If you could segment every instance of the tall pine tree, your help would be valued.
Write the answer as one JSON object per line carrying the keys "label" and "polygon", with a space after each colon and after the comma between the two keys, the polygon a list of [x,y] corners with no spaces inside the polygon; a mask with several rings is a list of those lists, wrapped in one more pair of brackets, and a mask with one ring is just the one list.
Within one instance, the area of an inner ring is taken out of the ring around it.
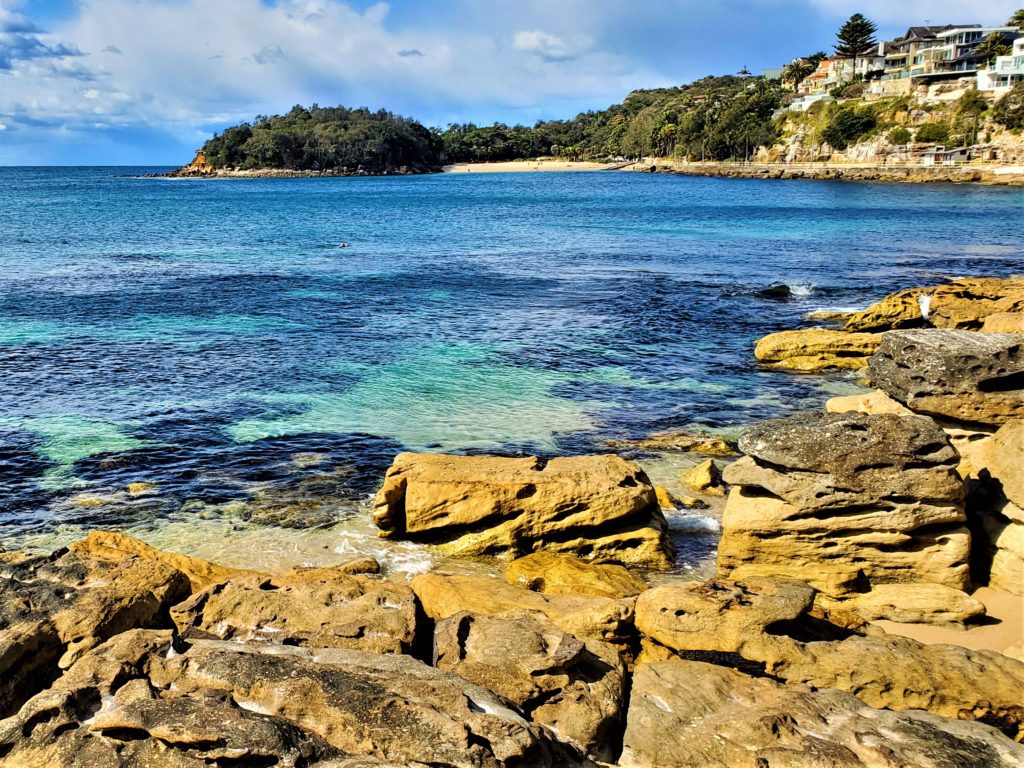
{"label": "tall pine tree", "polygon": [[837,54],[845,58],[853,58],[854,75],[856,73],[857,61],[858,57],[862,55],[877,44],[874,36],[878,27],[871,21],[859,13],[855,13],[842,25],[837,33],[837,44],[835,48]]}

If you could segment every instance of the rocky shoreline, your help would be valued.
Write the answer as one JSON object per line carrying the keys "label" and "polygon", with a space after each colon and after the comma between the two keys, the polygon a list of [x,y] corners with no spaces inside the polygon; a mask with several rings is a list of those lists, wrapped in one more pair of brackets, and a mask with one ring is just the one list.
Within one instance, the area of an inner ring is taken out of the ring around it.
{"label": "rocky shoreline", "polygon": [[879,165],[849,166],[830,166],[826,164],[803,164],[763,163],[741,164],[735,163],[681,164],[672,163],[664,164],[655,163],[647,166],[640,165],[631,170],[710,177],[768,179],[793,179],[843,181],[872,181],[896,183],[977,183],[1000,186],[1024,186],[1024,170],[999,172],[994,169],[963,167],[887,166]]}
{"label": "rocky shoreline", "polygon": [[[708,457],[682,479],[695,496],[679,499],[653,484],[638,465],[615,454],[545,459],[403,453],[396,457],[374,501],[372,517],[382,536],[430,545],[448,556],[490,563],[500,574],[436,570],[406,579],[367,557],[340,566],[269,573],[231,568],[151,547],[120,533],[96,531],[70,547],[44,556],[0,550],[0,764],[7,766],[359,766],[618,766],[639,768],[704,766],[1003,767],[1024,765],[1024,638],[1002,652],[920,642],[881,631],[878,620],[968,629],[987,620],[974,588],[1024,592],[1024,279],[977,278],[896,293],[863,312],[829,318],[834,327],[787,331],[758,343],[760,363],[799,372],[855,370],[870,379],[870,394],[830,399],[825,409],[749,426],[736,447],[714,436],[665,433],[611,449],[671,448]],[[698,507],[727,493],[715,578],[701,581],[668,572],[672,549],[666,518],[678,506]]]}

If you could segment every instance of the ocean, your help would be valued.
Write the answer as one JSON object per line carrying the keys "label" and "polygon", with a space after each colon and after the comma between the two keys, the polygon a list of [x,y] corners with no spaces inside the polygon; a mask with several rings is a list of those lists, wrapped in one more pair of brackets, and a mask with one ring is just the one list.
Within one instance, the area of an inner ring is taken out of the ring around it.
{"label": "ocean", "polygon": [[[960,275],[1024,273],[1024,191],[996,187],[713,179],[611,172],[441,175],[375,178],[175,180],[144,177],[160,168],[0,168],[0,547],[46,549],[72,541],[94,527],[124,530],[154,543],[239,565],[331,562],[362,553],[377,554],[396,570],[424,569],[432,557],[420,546],[380,542],[368,522],[368,501],[396,452],[410,450],[555,455],[607,451],[607,442],[680,426],[731,434],[749,422],[820,405],[828,395],[857,391],[856,375],[800,376],[760,369],[751,358],[754,340],[771,331],[807,326],[810,310],[861,307],[897,289]],[[690,514],[676,522],[679,538],[710,539],[709,546],[680,547],[680,567],[700,570],[713,546],[715,520]],[[676,474],[681,458],[649,457],[653,478]],[[784,300],[761,293],[779,283],[791,288]]]}

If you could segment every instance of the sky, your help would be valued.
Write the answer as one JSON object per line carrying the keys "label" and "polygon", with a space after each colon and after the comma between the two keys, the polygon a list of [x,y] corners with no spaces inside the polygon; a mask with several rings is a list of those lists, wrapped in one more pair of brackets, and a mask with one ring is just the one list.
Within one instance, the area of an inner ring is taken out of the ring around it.
{"label": "sky", "polygon": [[410,115],[433,127],[455,122],[532,124],[539,119],[566,118],[618,102],[633,89],[677,85],[708,75],[777,67],[797,56],[832,48],[839,24],[853,12],[862,12],[878,24],[881,39],[899,36],[909,25],[957,23],[1002,24],[1021,4],[1021,0],[523,0],[49,0],[0,0],[0,165],[181,165],[215,132],[258,114],[278,114],[297,104],[364,106]]}

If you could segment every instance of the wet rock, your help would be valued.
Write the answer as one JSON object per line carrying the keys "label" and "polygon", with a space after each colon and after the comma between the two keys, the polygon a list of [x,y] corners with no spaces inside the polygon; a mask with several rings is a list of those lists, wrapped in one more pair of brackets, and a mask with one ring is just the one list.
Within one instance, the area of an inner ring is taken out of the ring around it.
{"label": "wet rock", "polygon": [[505,579],[511,585],[539,592],[546,595],[584,595],[604,597],[615,599],[634,597],[648,588],[643,579],[621,566],[610,564],[593,564],[572,556],[546,552],[538,552],[513,561],[505,570]]}
{"label": "wet rock", "polygon": [[870,364],[870,375],[876,386],[917,413],[972,423],[1000,425],[1013,418],[1024,418],[1024,336],[1015,334],[976,333],[967,331],[937,330],[918,330],[889,332]]}
{"label": "wet rock", "polygon": [[1024,761],[1024,749],[987,725],[950,719],[923,712],[894,712],[872,709],[850,693],[784,685],[770,679],[750,677],[732,669],[699,662],[677,660],[638,666],[634,675],[621,765],[625,768],[689,768],[693,766],[731,768],[763,768],[767,766],[827,766],[831,768],[902,768],[909,765],[925,768],[1010,768]]}
{"label": "wet rock", "polygon": [[249,642],[257,642],[323,648],[352,648],[378,653],[409,653],[414,640],[416,625],[415,599],[411,589],[405,584],[346,573],[343,568],[298,568],[277,576],[249,575],[211,586],[171,609],[171,615],[183,635]]}
{"label": "wet rock", "polygon": [[610,760],[614,757],[616,734],[625,696],[625,672],[617,651],[612,647],[594,640],[584,642],[563,631],[546,619],[534,616],[500,617],[461,613],[437,623],[435,634],[435,666],[454,673],[517,704],[533,721],[544,725],[598,759]]}
{"label": "wet rock", "polygon": [[875,332],[894,329],[920,327],[925,323],[921,310],[922,302],[929,300],[932,288],[912,288],[891,294],[868,308],[849,317],[844,326],[844,330],[851,332]]}
{"label": "wet rock", "polygon": [[411,586],[427,616],[438,622],[463,612],[481,615],[541,615],[567,633],[582,639],[594,639],[617,645],[627,644],[632,636],[632,624],[635,600],[631,598],[622,599],[574,594],[545,595],[504,583],[492,577],[427,573],[414,577]]}
{"label": "wet rock", "polygon": [[497,768],[516,765],[554,766],[586,764],[569,747],[559,744],[492,693],[457,676],[428,666],[405,655],[376,655],[354,650],[297,648],[288,646],[248,646],[218,641],[197,641],[185,653],[154,662],[150,680],[156,688],[192,698],[212,692],[228,696],[241,708],[289,721],[349,755],[371,755],[395,762],[415,762],[455,768]]}
{"label": "wet rock", "polygon": [[677,500],[670,491],[661,486],[656,486],[655,489],[657,498],[659,505],[662,509],[666,509],[673,510],[680,506]]}
{"label": "wet rock", "polygon": [[497,555],[521,556],[542,549],[647,566],[664,567],[671,563],[666,523],[658,505],[654,488],[639,466],[613,455],[557,458],[546,463],[538,459],[403,453],[396,457],[375,500],[373,518],[383,536],[437,543],[443,553],[456,556]]}
{"label": "wet rock", "polygon": [[185,575],[165,564],[129,557],[115,563],[81,553],[60,551],[47,558],[35,558],[11,565],[0,566],[0,717],[11,714],[27,699],[46,686],[84,653],[116,634],[132,628],[170,626],[167,609],[189,594],[189,583]]}
{"label": "wet rock", "polygon": [[193,590],[200,590],[212,584],[228,580],[232,577],[255,573],[256,572],[230,568],[197,558],[157,549],[140,540],[119,532],[107,531],[92,531],[85,538],[71,545],[70,551],[80,552],[115,563],[129,556],[133,556],[139,559],[162,563],[187,575]]}
{"label": "wet rock", "polygon": [[929,582],[963,590],[968,586],[970,537],[965,524],[962,483],[957,473],[958,457],[942,430],[929,419],[916,416],[807,413],[755,425],[744,432],[740,446],[748,455],[726,468],[725,478],[732,488],[723,516],[718,565],[720,575],[741,578],[759,575],[799,577],[834,599],[851,596],[883,583]]}
{"label": "wet rock", "polygon": [[683,477],[683,482],[694,491],[708,495],[721,496],[725,494],[721,471],[712,459],[708,459],[689,470]]}
{"label": "wet rock", "polygon": [[760,339],[755,346],[755,356],[758,361],[770,366],[794,371],[807,372],[829,369],[859,370],[865,368],[869,357],[876,352],[881,342],[881,334],[858,333],[818,328],[812,329],[785,331],[771,334]]}
{"label": "wet rock", "polygon": [[699,660],[713,660],[796,684],[839,689],[854,694],[869,706],[900,711],[920,708],[942,716],[986,722],[1017,738],[1024,733],[1024,710],[1018,693],[1024,686],[1024,665],[1001,654],[949,645],[926,645],[907,638],[883,635],[876,629],[865,635],[817,617],[810,609],[809,589],[794,582],[752,578],[738,581],[716,580],[648,590],[637,599],[637,624],[645,643],[645,659],[664,658],[676,654]]}
{"label": "wet rock", "polygon": [[654,433],[645,438],[630,440],[608,440],[607,445],[617,450],[686,452],[712,456],[726,457],[736,455],[735,446],[721,436],[683,430],[668,430]]}

